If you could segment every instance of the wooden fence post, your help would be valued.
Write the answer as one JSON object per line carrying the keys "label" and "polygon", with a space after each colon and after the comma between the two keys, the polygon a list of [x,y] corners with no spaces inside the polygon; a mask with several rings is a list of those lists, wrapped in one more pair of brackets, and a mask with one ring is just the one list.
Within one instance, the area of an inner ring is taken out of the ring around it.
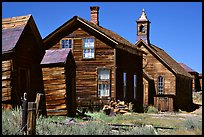
{"label": "wooden fence post", "polygon": [[[40,105],[42,105],[41,101],[42,102],[43,95],[45,95],[41,93],[37,93],[36,98],[36,102],[35,100],[36,106],[36,115],[37,119],[39,116],[39,112],[40,114],[42,110],[41,109]],[[40,108],[40,109],[39,110],[39,108]]]}
{"label": "wooden fence post", "polygon": [[28,111],[27,126],[27,135],[35,135],[36,133],[36,103],[34,102],[28,102]]}
{"label": "wooden fence post", "polygon": [[24,135],[26,135],[27,129],[27,112],[28,104],[26,95],[28,94],[24,93],[24,96],[22,100],[22,131]]}

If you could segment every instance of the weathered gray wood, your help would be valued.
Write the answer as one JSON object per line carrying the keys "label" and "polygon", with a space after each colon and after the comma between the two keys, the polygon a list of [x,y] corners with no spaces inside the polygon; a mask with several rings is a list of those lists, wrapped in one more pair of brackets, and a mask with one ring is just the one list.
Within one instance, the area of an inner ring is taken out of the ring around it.
{"label": "weathered gray wood", "polygon": [[42,103],[42,99],[44,95],[44,94],[41,93],[37,93],[36,98],[36,102],[35,100],[36,106],[36,116],[38,119],[40,111],[43,111],[39,109],[39,106],[42,105],[41,101]]}
{"label": "weathered gray wood", "polygon": [[28,111],[27,126],[27,135],[35,135],[36,133],[36,103],[34,102],[28,102]]}

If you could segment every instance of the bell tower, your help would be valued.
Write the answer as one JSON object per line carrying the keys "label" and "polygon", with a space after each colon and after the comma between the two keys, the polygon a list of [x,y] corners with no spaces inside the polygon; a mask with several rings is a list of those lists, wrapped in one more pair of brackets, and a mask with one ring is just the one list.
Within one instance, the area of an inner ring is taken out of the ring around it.
{"label": "bell tower", "polygon": [[141,16],[140,16],[136,22],[137,22],[137,31],[136,42],[141,39],[145,41],[149,46],[150,42],[149,37],[150,26],[150,22],[147,17],[144,9],[143,8],[142,12]]}

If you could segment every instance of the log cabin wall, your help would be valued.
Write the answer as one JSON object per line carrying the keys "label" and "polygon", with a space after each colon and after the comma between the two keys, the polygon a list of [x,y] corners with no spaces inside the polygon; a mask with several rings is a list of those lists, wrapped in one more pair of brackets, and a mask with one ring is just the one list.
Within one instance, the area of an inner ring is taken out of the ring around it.
{"label": "log cabin wall", "polygon": [[11,60],[2,61],[2,109],[8,109],[12,107],[11,104],[11,91],[12,85],[11,87],[12,83],[11,79],[12,67],[12,60],[10,59]]}
{"label": "log cabin wall", "polygon": [[46,99],[46,105],[47,115],[67,115],[67,107],[66,90],[66,81],[65,68],[63,67],[45,67],[47,68],[42,68],[43,73],[43,77],[44,87]]}
{"label": "log cabin wall", "polygon": [[[97,97],[97,69],[100,68],[106,68],[110,69],[111,75],[110,74],[111,82],[111,97],[114,97],[114,84],[115,80],[114,75],[114,49],[107,45],[101,41],[99,39],[95,38],[95,58],[93,59],[83,59],[83,51],[82,53],[83,47],[83,38],[87,38],[94,37],[81,29],[82,28],[79,28],[67,36],[65,37],[74,39],[73,40],[73,48],[72,48],[74,59],[76,63],[76,97],[79,98],[84,98]],[[49,49],[54,49],[61,48],[60,41],[56,44],[54,45]]]}

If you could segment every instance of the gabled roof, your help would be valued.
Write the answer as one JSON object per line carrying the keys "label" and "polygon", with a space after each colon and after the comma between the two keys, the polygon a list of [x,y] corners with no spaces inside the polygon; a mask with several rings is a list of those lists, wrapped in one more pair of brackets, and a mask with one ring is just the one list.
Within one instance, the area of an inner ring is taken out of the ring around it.
{"label": "gabled roof", "polygon": [[94,36],[103,41],[105,41],[114,48],[116,48],[124,50],[129,52],[133,54],[143,55],[145,52],[136,47],[131,43],[122,37],[115,33],[101,26],[99,26],[91,22],[77,16],[74,16],[73,18],[69,20],[57,29],[51,33],[46,37],[43,39],[45,46],[46,49],[48,49],[53,45],[57,43],[60,39],[64,37],[78,28],[80,28]]}
{"label": "gabled roof", "polygon": [[183,63],[179,63],[187,72],[192,73],[197,73],[197,74],[199,73],[195,71],[191,68],[185,64]]}
{"label": "gabled roof", "polygon": [[150,53],[151,53],[158,59],[170,70],[175,74],[179,74],[184,76],[192,78],[192,76],[178,63],[166,53],[163,49],[159,48],[156,46],[152,44],[151,45],[147,45],[146,42],[144,42],[141,38],[136,44],[137,47],[141,47],[139,46],[144,45],[146,49],[148,49]]}
{"label": "gabled roof", "polygon": [[45,64],[61,64],[59,63],[65,64],[67,60],[68,55],[71,54],[71,49],[67,48],[61,48],[63,49],[48,50],[46,50],[46,52],[40,64],[42,65]]}
{"label": "gabled roof", "polygon": [[19,16],[8,18],[3,18],[2,21],[2,54],[6,53],[10,53],[14,52],[18,42],[20,39],[24,31],[27,26],[31,27],[32,30],[36,39],[36,42],[38,42],[39,49],[43,50],[42,49],[42,39],[40,34],[35,23],[33,18],[31,14],[23,16]]}

